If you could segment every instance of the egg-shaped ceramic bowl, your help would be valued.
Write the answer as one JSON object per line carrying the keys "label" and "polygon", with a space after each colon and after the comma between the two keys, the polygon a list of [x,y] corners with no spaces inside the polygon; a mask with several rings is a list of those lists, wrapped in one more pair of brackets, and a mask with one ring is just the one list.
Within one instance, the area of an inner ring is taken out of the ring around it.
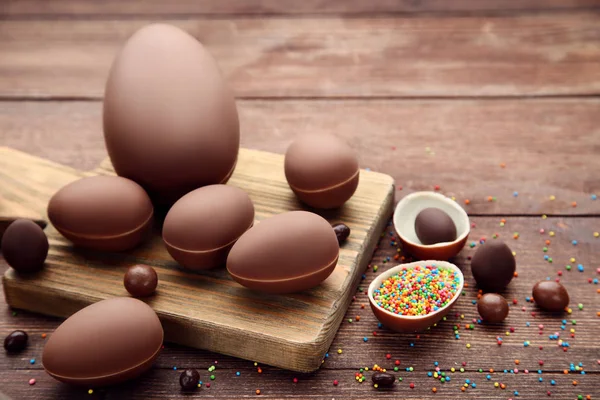
{"label": "egg-shaped ceramic bowl", "polygon": [[[371,308],[375,316],[383,325],[392,330],[399,332],[417,332],[425,330],[439,321],[449,312],[460,296],[464,286],[464,276],[457,266],[449,262],[441,261],[428,260],[399,265],[388,270],[377,276],[370,284],[368,290],[368,295]],[[459,282],[455,293],[448,303],[443,307],[424,315],[414,316],[397,314],[389,311],[379,306],[374,298],[374,293],[382,284],[385,280],[405,269],[411,269],[418,266],[424,267],[429,265],[452,270],[458,278]]]}
{"label": "egg-shaped ceramic bowl", "polygon": [[[447,260],[457,255],[463,248],[470,232],[470,224],[468,216],[464,209],[454,201],[441,194],[433,192],[415,192],[404,197],[396,206],[393,217],[394,227],[404,250],[416,258],[423,260]],[[422,210],[430,207],[437,208],[445,212],[452,220],[456,226],[457,236],[454,241],[426,245],[421,242],[417,236],[415,228],[415,221],[417,216]]]}

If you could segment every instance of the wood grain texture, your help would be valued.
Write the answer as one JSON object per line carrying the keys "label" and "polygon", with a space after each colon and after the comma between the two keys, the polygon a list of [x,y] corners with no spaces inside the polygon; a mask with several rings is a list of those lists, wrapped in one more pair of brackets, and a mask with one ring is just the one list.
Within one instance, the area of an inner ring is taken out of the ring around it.
{"label": "wood grain texture", "polygon": [[596,0],[426,0],[374,0],[370,1],[354,0],[308,0],[304,1],[284,0],[210,0],[200,1],[188,0],[169,2],[157,0],[144,1],[140,0],[123,2],[118,0],[109,0],[101,2],[93,0],[54,0],[50,2],[42,0],[5,0],[0,9],[4,17],[37,16],[60,17],[60,16],[81,17],[112,15],[114,16],[167,15],[229,15],[233,14],[268,15],[291,14],[295,15],[312,14],[337,14],[352,15],[356,14],[393,13],[447,12],[472,14],[480,12],[503,12],[551,10],[567,10],[585,8],[600,7],[600,1]]}
{"label": "wood grain texture", "polygon": [[[203,42],[215,57],[238,97],[426,97],[594,95],[600,93],[600,11],[463,18],[406,17],[362,18],[320,18],[294,19],[284,18],[184,19],[164,20],[189,32]],[[0,24],[0,98],[101,98],[110,65],[118,50],[131,34],[152,20],[9,21]]]}
{"label": "wood grain texture", "polygon": [[[128,295],[122,283],[126,267],[138,263],[153,265],[159,276],[158,293],[147,301],[161,318],[167,341],[215,351],[298,371],[312,371],[320,367],[322,357],[332,341],[360,277],[366,266],[392,209],[393,181],[388,175],[361,170],[359,186],[351,200],[338,210],[319,213],[332,222],[341,220],[351,227],[352,237],[340,250],[339,260],[335,270],[327,280],[313,290],[291,295],[264,295],[247,290],[233,281],[223,268],[198,275],[180,269],[167,252],[158,229],[149,241],[133,251],[123,254],[114,254],[86,252],[76,249],[50,225],[46,230],[51,246],[45,269],[35,276],[20,276],[10,269],[4,276],[3,283],[7,303],[16,308],[65,317],[86,306],[106,298]],[[4,197],[17,200],[22,205],[43,215],[51,195],[68,181],[77,179],[85,174],[9,149],[0,149],[0,192]],[[283,156],[254,150],[241,149],[236,170],[228,183],[244,190],[253,201],[258,221],[286,211],[303,209],[288,186],[283,173]],[[107,162],[93,174],[114,174],[111,164]]]}
{"label": "wood grain texture", "polygon": [[[454,197],[471,214],[523,214],[600,215],[600,200],[591,201],[591,194],[600,195],[600,158],[600,99],[476,100],[378,100],[337,100],[238,101],[243,147],[279,153],[283,153],[294,138],[308,132],[334,134],[352,145],[359,155],[361,166],[391,175],[402,190],[396,193],[397,198],[413,191],[432,190],[438,184],[442,193]],[[3,102],[0,108],[0,143],[64,164],[90,170],[106,157],[102,133],[101,114],[102,105],[98,102]],[[496,197],[497,201],[488,201],[489,196]]]}
{"label": "wood grain texture", "polygon": [[[470,274],[469,258],[478,248],[466,247],[455,261],[463,270],[469,285],[448,319],[417,339],[415,335],[395,333],[379,327],[362,294],[357,293],[329,350],[329,356],[319,371],[311,374],[299,374],[261,365],[262,374],[258,373],[252,362],[204,351],[168,344],[157,360],[154,369],[139,379],[119,387],[97,390],[88,398],[175,398],[196,397],[237,398],[254,397],[256,388],[261,389],[261,398],[337,398],[362,399],[369,398],[452,399],[465,398],[492,399],[513,397],[517,390],[521,399],[538,399],[547,397],[546,391],[551,390],[551,398],[575,399],[578,394],[598,396],[597,382],[600,371],[597,361],[600,357],[596,339],[600,304],[599,286],[587,282],[597,276],[595,269],[600,263],[600,239],[594,239],[591,232],[600,229],[600,218],[563,218],[507,217],[505,227],[499,227],[499,217],[473,217],[472,239],[491,236],[496,231],[516,253],[518,277],[513,280],[504,294],[508,300],[516,299],[518,304],[512,306],[508,319],[502,324],[475,324],[475,330],[464,329],[478,315],[472,302],[476,298],[477,289]],[[51,333],[59,323],[59,319],[23,312],[13,317],[5,307],[0,315],[0,336],[20,327],[30,332],[31,344],[25,352],[13,357],[0,357],[0,378],[11,377],[8,393],[19,399],[37,399],[87,396],[87,388],[73,389],[54,381],[42,371],[39,363],[44,341],[40,333]],[[536,307],[525,300],[537,280],[556,277],[559,270],[563,273],[560,281],[570,290],[572,315],[539,312]],[[368,381],[361,384],[355,382],[354,375],[359,369],[376,363],[392,370],[396,358],[402,362],[396,375],[404,379],[392,390],[375,390]],[[204,388],[194,395],[183,395],[178,388],[178,370],[190,367],[199,368],[202,380],[209,381],[206,369],[218,361],[212,388]],[[382,261],[397,254],[396,246],[391,245],[393,229],[389,226],[371,262],[379,267],[377,273],[370,267],[361,286],[365,287],[378,274],[395,264]],[[465,372],[449,373],[451,381],[442,385],[426,374],[434,369],[435,360],[443,371],[464,366]],[[548,336],[558,331],[569,346],[566,353]],[[561,372],[572,363],[584,365],[586,375]],[[584,272],[563,269],[571,257],[586,267]],[[463,394],[460,389],[466,378],[478,385]],[[460,340],[455,339],[451,327],[460,322]],[[493,388],[494,381],[507,384],[506,390]],[[39,381],[34,387],[28,387],[27,380],[33,377]],[[552,240],[547,253],[541,251],[547,239]],[[521,371],[517,375],[501,372],[515,368]],[[485,377],[491,367],[495,370],[489,382]],[[553,256],[553,264],[543,260],[545,254]],[[497,335],[503,338],[502,347],[495,344]],[[565,331],[560,328],[562,318],[568,321]],[[521,232],[518,240],[512,239],[513,231]],[[543,382],[539,382],[538,368],[542,370]],[[579,303],[585,304],[581,312],[575,306]],[[334,378],[341,382],[336,388],[332,384]],[[577,247],[570,244],[574,238],[579,240]],[[575,338],[570,337],[569,329],[575,329]],[[416,386],[413,391],[407,387],[412,381]],[[35,365],[29,363],[30,358],[38,358]],[[294,376],[300,380],[298,384],[291,383]],[[542,335],[538,334],[540,324],[544,326]],[[552,378],[557,382],[556,386],[549,385]],[[546,230],[544,236],[539,233],[540,227]],[[439,390],[435,395],[431,391],[432,386]],[[527,348],[522,344],[527,340],[531,342]],[[527,375],[522,372],[526,369],[532,371]],[[551,229],[556,236],[548,236]],[[414,372],[405,371],[413,366]]]}

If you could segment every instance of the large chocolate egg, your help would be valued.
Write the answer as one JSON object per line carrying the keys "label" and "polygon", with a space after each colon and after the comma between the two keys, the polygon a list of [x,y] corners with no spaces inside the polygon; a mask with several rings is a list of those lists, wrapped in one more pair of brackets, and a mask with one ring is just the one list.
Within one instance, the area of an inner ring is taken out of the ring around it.
{"label": "large chocolate egg", "polygon": [[289,147],[285,155],[285,173],[288,184],[299,200],[310,206],[317,208],[327,209],[341,207],[354,193],[359,183],[359,169],[358,160],[353,150],[345,143],[336,137],[325,134],[308,134],[297,139]]}
{"label": "large chocolate egg", "polygon": [[289,293],[301,291],[316,286],[328,277],[336,266],[339,253],[339,245],[335,234],[330,224],[319,215],[304,211],[294,211],[277,215],[262,221],[250,229],[238,239],[231,250],[227,259],[227,269],[235,281],[251,289],[268,293]]}
{"label": "large chocolate egg", "polygon": [[176,27],[163,24],[153,24],[142,28],[131,36],[114,61],[107,81],[104,102],[104,133],[108,153],[117,174],[133,180],[142,185],[157,203],[171,204],[186,193],[202,186],[226,182],[234,170],[239,148],[239,124],[236,106],[231,92],[224,82],[216,62],[208,52],[194,37]]}
{"label": "large chocolate egg", "polygon": [[153,206],[148,196],[142,187],[131,180],[115,176],[96,176],[81,179],[67,185],[58,191],[51,199],[48,206],[48,217],[56,229],[64,236],[78,246],[103,251],[122,251],[130,249],[138,245],[147,235],[151,229],[153,220]]}
{"label": "large chocolate egg", "polygon": [[229,251],[237,239],[247,230],[251,227],[254,221],[254,207],[248,195],[242,190],[233,186],[221,185],[210,185],[193,191],[185,195],[174,204],[165,218],[163,229],[163,239],[171,256],[183,266],[193,270],[198,270],[211,268],[225,264]]}
{"label": "large chocolate egg", "polygon": [[90,387],[100,386],[118,383],[135,377],[148,370],[159,353],[163,343],[163,330],[157,315],[146,303],[133,298],[119,297],[98,302],[78,311],[60,325],[50,337],[44,347],[42,359],[43,365],[48,374],[62,382]]}

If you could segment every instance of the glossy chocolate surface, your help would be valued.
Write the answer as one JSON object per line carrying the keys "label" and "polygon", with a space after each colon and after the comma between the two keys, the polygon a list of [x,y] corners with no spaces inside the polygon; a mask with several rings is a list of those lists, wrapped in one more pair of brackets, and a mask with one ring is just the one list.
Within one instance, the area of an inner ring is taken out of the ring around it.
{"label": "glossy chocolate surface", "polygon": [[11,223],[3,234],[1,244],[2,254],[8,264],[19,273],[30,273],[38,271],[42,269],[48,253],[49,247],[49,242],[44,232],[41,227],[32,221],[23,219],[19,219]]}
{"label": "glossy chocolate surface", "polygon": [[151,367],[152,363],[159,353],[163,340],[163,329],[155,312],[142,301],[127,297],[117,297],[95,303],[74,314],[58,327],[45,344],[43,352],[43,365],[47,373],[63,382],[90,387],[100,386],[117,383],[136,377]]}
{"label": "glossy chocolate surface", "polygon": [[339,244],[341,245],[349,236],[351,232],[350,228],[345,224],[341,223],[339,223],[332,226],[332,227],[335,233]]}
{"label": "glossy chocolate surface", "polygon": [[486,293],[477,302],[477,308],[478,312],[484,321],[494,323],[503,321],[508,316],[509,310],[509,306],[504,297],[495,293]]}
{"label": "glossy chocolate surface", "polygon": [[96,176],[81,179],[67,185],[58,191],[50,200],[48,207],[48,215],[51,222],[60,233],[76,245],[97,250],[114,251],[120,251],[130,249],[139,244],[145,237],[152,225],[153,207],[149,197],[141,186],[131,180],[115,176]]}
{"label": "glossy chocolate surface", "polygon": [[375,372],[372,376],[372,380],[373,384],[377,384],[379,388],[380,387],[391,387],[394,385],[395,379],[396,379],[394,375],[386,372]]}
{"label": "glossy chocolate surface", "polygon": [[21,330],[15,330],[6,336],[4,342],[4,347],[7,352],[12,353],[16,353],[24,350],[27,346],[28,341],[28,337],[27,333]]}
{"label": "glossy chocolate surface", "polygon": [[451,217],[441,209],[433,207],[429,207],[424,209],[418,213],[415,219],[415,232],[421,243],[428,245],[445,242],[453,242],[457,236],[457,229]]}
{"label": "glossy chocolate surface", "polygon": [[158,281],[158,277],[156,271],[149,265],[138,264],[128,268],[124,277],[124,285],[127,291],[134,297],[144,297],[152,295],[156,289]]}
{"label": "glossy chocolate surface", "polygon": [[541,308],[548,311],[557,312],[564,311],[568,305],[570,300],[569,295],[565,287],[558,282],[550,280],[544,280],[536,283],[532,289],[532,293],[535,303]]}
{"label": "glossy chocolate surface", "polygon": [[491,291],[501,291],[509,284],[513,277],[516,269],[516,262],[511,250],[504,242],[498,239],[491,239],[479,246],[472,259],[471,264],[471,270],[478,286],[484,290]]}
{"label": "glossy chocolate surface", "polygon": [[322,134],[308,134],[298,138],[288,148],[285,157],[285,172],[286,178],[291,188],[301,201],[313,207],[326,209],[340,207],[353,195],[358,185],[359,175],[358,159],[354,151],[345,143],[332,135]]}
{"label": "glossy chocolate surface", "polygon": [[180,375],[179,381],[181,386],[182,390],[189,391],[197,389],[200,378],[199,372],[195,369],[185,369]]}
{"label": "glossy chocolate surface", "polygon": [[251,227],[254,221],[254,207],[248,195],[242,190],[236,187],[225,185],[210,185],[190,192],[175,203],[166,216],[163,228],[163,239],[171,256],[183,266],[195,270],[211,268],[225,264],[228,252],[239,237]]}
{"label": "glossy chocolate surface", "polygon": [[316,286],[329,276],[334,269],[339,255],[339,245],[335,234],[329,223],[323,218],[316,214],[304,211],[292,211],[263,220],[240,237],[231,250],[227,262],[227,268],[233,279],[248,288],[269,293],[289,293],[301,291]]}
{"label": "glossy chocolate surface", "polygon": [[152,24],[142,28],[132,35],[114,60],[106,85],[103,115],[105,141],[110,158],[117,174],[131,179],[143,186],[157,203],[171,204],[185,194],[202,186],[227,182],[236,164],[239,147],[239,124],[236,106],[232,93],[225,83],[214,59],[200,42],[186,32],[174,26],[163,24]]}

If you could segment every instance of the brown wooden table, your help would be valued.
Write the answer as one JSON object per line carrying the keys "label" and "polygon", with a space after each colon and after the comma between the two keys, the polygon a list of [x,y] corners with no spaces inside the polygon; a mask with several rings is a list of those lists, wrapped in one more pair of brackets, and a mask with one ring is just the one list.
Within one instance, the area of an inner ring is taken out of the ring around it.
{"label": "brown wooden table", "polygon": [[[30,333],[30,347],[17,356],[0,355],[0,391],[16,399],[98,398],[115,399],[180,398],[177,370],[197,367],[207,385],[188,397],[238,398],[253,397],[280,398],[389,398],[442,399],[459,398],[542,399],[549,390],[553,399],[600,398],[600,284],[600,239],[593,236],[600,226],[600,186],[600,0],[426,0],[238,1],[234,0],[180,1],[7,0],[0,2],[0,143],[80,169],[93,169],[105,156],[101,123],[103,84],[114,53],[133,31],[151,21],[163,20],[188,30],[210,49],[237,93],[244,147],[282,152],[296,135],[306,132],[330,132],[345,138],[359,151],[362,166],[394,175],[398,186],[397,199],[414,190],[438,190],[462,203],[472,218],[474,248],[467,246],[455,260],[464,270],[469,287],[448,320],[422,335],[396,334],[378,326],[363,292],[359,291],[320,371],[306,376],[190,348],[167,345],[151,371],[136,381],[88,393],[86,388],[68,388],[47,376],[41,367],[42,333],[51,333],[61,321],[10,309],[0,300],[0,336],[20,328]],[[474,302],[477,292],[468,264],[479,239],[497,234],[517,253],[518,274],[504,294],[514,305],[504,325],[477,324]],[[570,291],[572,314],[554,315],[542,312],[526,301],[534,281],[558,277]],[[393,227],[388,227],[366,273],[363,290],[375,274],[394,264]],[[394,390],[376,390],[369,382],[374,363],[393,370],[395,360],[401,361]],[[429,376],[437,364],[452,380],[442,383]],[[366,383],[357,383],[354,375],[367,366]],[[215,381],[209,380],[209,366],[216,365]],[[549,338],[558,331],[563,344]],[[461,336],[455,340],[454,325]],[[8,267],[1,261],[0,273]]]}

